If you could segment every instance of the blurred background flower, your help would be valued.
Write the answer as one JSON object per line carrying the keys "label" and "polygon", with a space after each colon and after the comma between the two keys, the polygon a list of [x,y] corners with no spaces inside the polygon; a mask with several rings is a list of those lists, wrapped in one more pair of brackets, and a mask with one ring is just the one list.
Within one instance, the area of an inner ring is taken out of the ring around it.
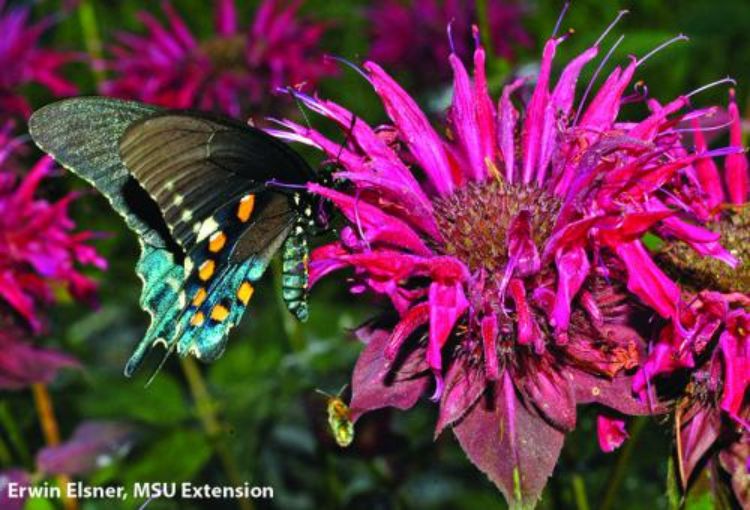
{"label": "blurred background flower", "polygon": [[31,83],[43,85],[55,96],[59,97],[73,95],[78,91],[77,87],[63,76],[61,67],[74,60],[80,60],[81,56],[71,52],[66,52],[40,45],[44,33],[53,27],[55,19],[52,15],[35,22],[31,18],[31,9],[27,6],[10,6],[3,0],[0,4],[0,31],[3,35],[0,44],[0,109],[0,115],[27,116],[31,113],[31,109],[21,87]]}
{"label": "blurred background flower", "polygon": [[[367,15],[371,23],[372,39],[369,58],[392,71],[408,72],[408,76],[415,79],[418,87],[437,88],[450,78],[450,70],[444,63],[451,51],[463,59],[470,58],[477,36],[472,33],[472,25],[483,22],[482,28],[487,31],[488,39],[484,42],[490,53],[510,62],[516,61],[518,47],[527,48],[532,47],[532,39],[523,26],[523,16],[532,9],[514,0],[490,0],[482,2],[467,0],[386,0],[369,7]],[[446,34],[450,25],[450,35]]]}
{"label": "blurred background flower", "polygon": [[237,117],[246,114],[271,113],[270,94],[278,87],[314,87],[322,76],[330,75],[335,68],[323,58],[320,43],[326,24],[301,17],[299,13],[300,1],[264,0],[257,8],[251,23],[240,22],[234,0],[218,0],[214,5],[215,26],[212,35],[201,37],[194,35],[183,16],[167,1],[162,4],[166,23],[161,22],[148,12],[139,12],[138,17],[148,32],[144,35],[122,32],[117,35],[118,42],[111,46],[105,66],[114,75],[102,85],[102,92],[109,95],[177,108],[197,108],[225,113]]}

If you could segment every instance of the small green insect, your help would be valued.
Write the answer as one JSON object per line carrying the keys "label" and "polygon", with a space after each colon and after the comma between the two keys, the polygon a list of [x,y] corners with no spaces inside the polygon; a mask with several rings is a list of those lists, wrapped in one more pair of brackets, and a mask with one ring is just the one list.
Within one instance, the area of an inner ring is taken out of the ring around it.
{"label": "small green insect", "polygon": [[337,444],[341,447],[347,447],[353,442],[354,436],[354,425],[351,419],[349,406],[342,400],[341,396],[346,387],[346,384],[336,395],[332,395],[324,391],[318,389],[317,392],[323,395],[327,398],[327,407],[328,421],[331,432]]}

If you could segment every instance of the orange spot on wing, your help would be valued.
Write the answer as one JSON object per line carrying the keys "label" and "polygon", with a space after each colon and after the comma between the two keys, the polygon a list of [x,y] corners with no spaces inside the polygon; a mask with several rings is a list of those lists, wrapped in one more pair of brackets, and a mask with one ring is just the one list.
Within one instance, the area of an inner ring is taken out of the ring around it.
{"label": "orange spot on wing", "polygon": [[240,221],[244,223],[248,221],[252,214],[254,208],[255,202],[255,195],[251,194],[245,196],[240,200],[237,211],[237,216]]}
{"label": "orange spot on wing", "polygon": [[247,305],[251,298],[254,292],[254,288],[249,282],[245,281],[241,285],[238,290],[237,294],[237,298],[241,301],[243,305]]}
{"label": "orange spot on wing", "polygon": [[205,319],[205,315],[201,312],[200,311],[195,314],[192,317],[190,321],[190,325],[193,326],[200,326],[204,323]]}
{"label": "orange spot on wing", "polygon": [[210,279],[214,273],[215,267],[215,262],[209,259],[203,262],[199,268],[199,277],[202,281],[206,281]]}
{"label": "orange spot on wing", "polygon": [[210,252],[215,253],[221,251],[225,244],[227,239],[225,234],[219,230],[210,236],[209,241],[209,245],[208,247]]}
{"label": "orange spot on wing", "polygon": [[199,307],[205,300],[207,296],[207,291],[203,288],[199,288],[195,293],[192,300],[192,305],[195,307]]}
{"label": "orange spot on wing", "polygon": [[210,315],[211,319],[218,322],[222,322],[228,318],[229,314],[229,310],[225,306],[218,304],[213,307]]}

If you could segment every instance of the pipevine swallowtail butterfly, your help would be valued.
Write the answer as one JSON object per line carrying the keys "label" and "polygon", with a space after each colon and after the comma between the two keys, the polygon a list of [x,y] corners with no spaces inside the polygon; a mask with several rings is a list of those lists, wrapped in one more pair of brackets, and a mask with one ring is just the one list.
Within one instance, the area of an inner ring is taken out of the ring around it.
{"label": "pipevine swallowtail butterfly", "polygon": [[[29,131],[36,144],[62,165],[87,181],[102,193],[140,239],[141,253],[135,270],[143,282],[140,304],[151,316],[151,324],[126,365],[124,373],[130,377],[152,347],[159,343],[183,356],[191,354],[204,361],[213,361],[223,353],[229,329],[238,323],[254,291],[254,285],[261,277],[278,249],[283,251],[283,296],[289,310],[300,320],[307,319],[307,237],[325,228],[324,204],[306,193],[303,185],[318,178],[305,161],[284,143],[265,133],[235,120],[204,113],[182,110],[167,110],[141,103],[100,97],[82,97],[59,101],[37,110],[29,120]],[[272,187],[271,181],[285,184]]]}

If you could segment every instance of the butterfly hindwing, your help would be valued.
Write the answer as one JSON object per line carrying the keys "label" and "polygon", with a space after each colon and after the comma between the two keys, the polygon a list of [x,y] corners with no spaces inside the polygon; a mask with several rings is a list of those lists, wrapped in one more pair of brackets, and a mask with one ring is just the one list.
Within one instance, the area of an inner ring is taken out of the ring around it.
{"label": "butterfly hindwing", "polygon": [[[289,232],[294,216],[288,207],[286,197],[273,193],[265,192],[257,196],[251,190],[234,202],[229,203],[203,222],[194,246],[188,254],[186,260],[186,272],[181,298],[182,310],[177,321],[179,332],[176,347],[179,354],[190,353],[203,360],[212,360],[218,357],[224,349],[227,333],[240,319],[254,292],[254,286],[264,273],[272,257]],[[257,239],[261,248],[240,258],[234,258],[241,242],[250,237]]]}

